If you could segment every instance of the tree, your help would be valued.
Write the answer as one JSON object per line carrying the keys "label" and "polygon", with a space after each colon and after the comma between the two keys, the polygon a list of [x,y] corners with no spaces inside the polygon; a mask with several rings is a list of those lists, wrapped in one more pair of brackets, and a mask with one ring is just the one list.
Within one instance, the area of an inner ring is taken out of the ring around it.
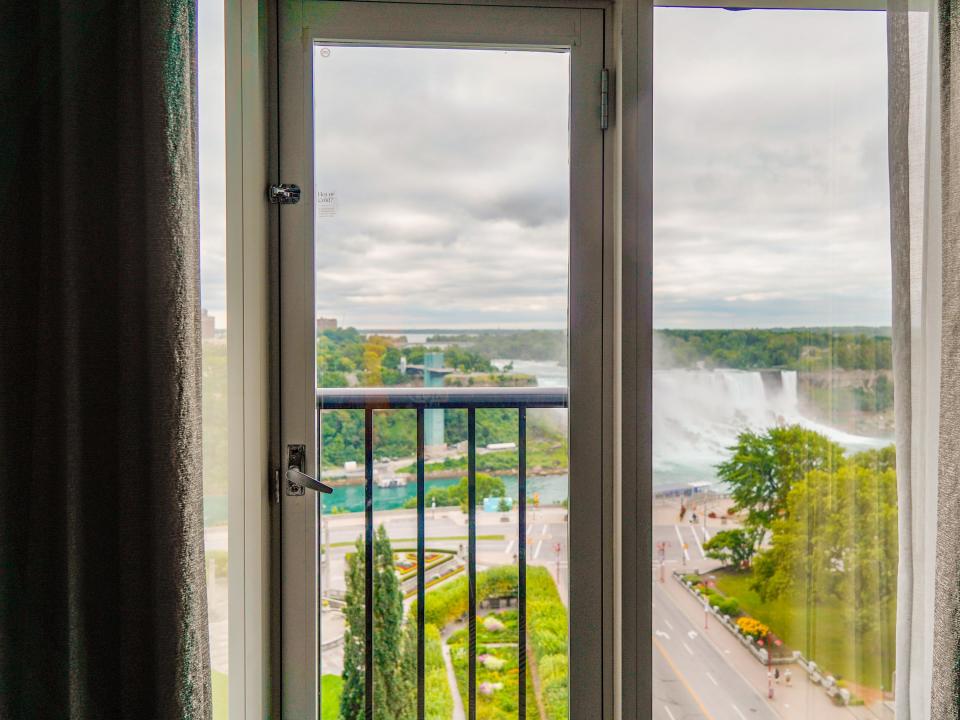
{"label": "tree", "polygon": [[854,458],[832,472],[814,470],[792,488],[788,496],[786,513],[774,523],[771,548],[758,556],[754,565],[754,588],[765,598],[775,598],[789,592],[802,603],[812,607],[833,600],[849,614],[849,621],[861,634],[877,626],[887,612],[893,612],[897,578],[897,504],[895,472],[891,469],[878,470],[858,464]]}
{"label": "tree", "polygon": [[741,568],[749,563],[755,552],[755,548],[752,537],[742,529],[721,530],[703,544],[706,556],[715,559],[737,568]]}
{"label": "tree", "polygon": [[[414,697],[411,679],[416,673],[408,666],[416,661],[416,643],[414,631],[412,649],[409,629],[405,630],[402,592],[396,572],[391,544],[385,529],[382,525],[377,528],[374,540],[374,605],[373,609],[374,659],[374,705],[377,717],[386,720],[404,720],[410,716]],[[358,537],[355,552],[347,557],[343,687],[340,711],[340,720],[355,720],[363,715],[364,702],[365,652],[365,559],[363,543]]]}
{"label": "tree", "polygon": [[759,547],[765,535],[786,509],[786,498],[793,485],[813,470],[832,470],[843,457],[843,448],[822,435],[798,425],[771,428],[763,432],[743,431],[738,437],[737,444],[729,449],[733,457],[717,466],[718,477],[729,486],[736,510],[747,512],[746,523],[755,549]]}

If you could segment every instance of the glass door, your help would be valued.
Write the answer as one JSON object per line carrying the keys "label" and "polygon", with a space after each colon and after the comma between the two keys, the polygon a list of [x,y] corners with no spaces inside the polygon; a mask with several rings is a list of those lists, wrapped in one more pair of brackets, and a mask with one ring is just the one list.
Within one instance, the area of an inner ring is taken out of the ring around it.
{"label": "glass door", "polygon": [[280,205],[281,443],[289,472],[282,487],[282,703],[285,718],[529,718],[606,717],[612,710],[609,533],[611,382],[609,257],[604,230],[604,13],[600,10],[351,2],[309,2],[282,4],[279,93],[280,181],[300,187],[300,202]]}

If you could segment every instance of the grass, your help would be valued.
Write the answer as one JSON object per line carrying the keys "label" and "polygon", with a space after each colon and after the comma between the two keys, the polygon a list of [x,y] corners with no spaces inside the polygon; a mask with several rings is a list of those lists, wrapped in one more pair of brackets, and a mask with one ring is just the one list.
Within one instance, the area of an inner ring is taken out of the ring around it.
{"label": "grass", "polygon": [[213,670],[211,674],[212,686],[213,720],[228,720],[228,676],[220,671]]}
{"label": "grass", "polygon": [[321,678],[321,720],[335,720],[339,717],[340,707],[340,699],[343,685],[343,681],[340,676],[329,674],[324,674]]}
{"label": "grass", "polygon": [[744,613],[765,623],[791,648],[799,651],[809,660],[814,660],[822,670],[837,677],[872,689],[890,689],[895,660],[895,613],[890,606],[886,624],[861,634],[853,632],[848,613],[839,600],[810,607],[805,602],[799,602],[795,594],[764,602],[750,586],[753,580],[751,572],[716,571],[715,575],[718,589],[725,594],[737,598]]}

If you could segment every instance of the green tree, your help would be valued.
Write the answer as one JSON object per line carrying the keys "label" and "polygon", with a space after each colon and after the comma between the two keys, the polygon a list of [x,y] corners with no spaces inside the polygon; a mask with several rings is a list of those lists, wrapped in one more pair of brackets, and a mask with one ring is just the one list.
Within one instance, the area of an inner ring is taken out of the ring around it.
{"label": "green tree", "polygon": [[755,547],[751,535],[742,529],[721,530],[703,544],[706,556],[719,560],[725,564],[740,568],[749,563],[755,552]]}
{"label": "green tree", "polygon": [[746,525],[751,534],[754,547],[758,548],[775,520],[786,510],[786,498],[793,485],[813,470],[832,470],[843,457],[843,448],[822,435],[798,425],[771,428],[762,432],[744,431],[738,437],[737,444],[730,448],[732,456],[717,466],[718,477],[730,487],[732,498],[738,511],[747,511]]}
{"label": "green tree", "polygon": [[[410,681],[412,674],[409,664],[415,662],[416,644],[414,637],[411,656],[410,631],[405,631],[402,593],[395,567],[391,543],[384,527],[380,525],[377,529],[374,540],[374,605],[373,609],[374,659],[374,705],[378,717],[387,720],[404,720],[410,716],[414,698],[414,689]],[[343,687],[340,710],[340,720],[355,720],[363,715],[364,699],[365,622],[364,617],[365,587],[365,560],[363,542],[358,538],[355,552],[347,557]]]}
{"label": "green tree", "polygon": [[834,600],[849,614],[848,620],[861,634],[877,627],[893,611],[897,577],[897,504],[895,472],[891,469],[877,470],[851,460],[832,472],[814,470],[794,485],[788,496],[786,513],[773,523],[772,547],[756,557],[754,587],[765,598],[774,598],[789,593],[810,608]]}

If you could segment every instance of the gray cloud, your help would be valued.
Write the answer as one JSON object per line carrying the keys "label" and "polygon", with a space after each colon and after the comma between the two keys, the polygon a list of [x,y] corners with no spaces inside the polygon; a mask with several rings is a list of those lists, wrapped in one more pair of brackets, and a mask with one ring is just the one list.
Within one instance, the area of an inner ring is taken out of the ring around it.
{"label": "gray cloud", "polygon": [[[890,315],[886,143],[885,27],[883,14],[794,11],[726,11],[659,8],[655,14],[655,293],[657,326],[733,327],[842,324],[888,324]],[[568,184],[567,58],[564,54],[430,49],[404,50],[332,47],[328,56],[315,58],[317,189],[337,192],[337,216],[317,220],[317,311],[359,326],[538,327],[562,325],[566,313]],[[220,318],[224,313],[222,68],[201,75],[201,169],[204,303]],[[208,37],[216,22],[205,17],[201,2],[201,59],[222,56],[222,40]]]}

